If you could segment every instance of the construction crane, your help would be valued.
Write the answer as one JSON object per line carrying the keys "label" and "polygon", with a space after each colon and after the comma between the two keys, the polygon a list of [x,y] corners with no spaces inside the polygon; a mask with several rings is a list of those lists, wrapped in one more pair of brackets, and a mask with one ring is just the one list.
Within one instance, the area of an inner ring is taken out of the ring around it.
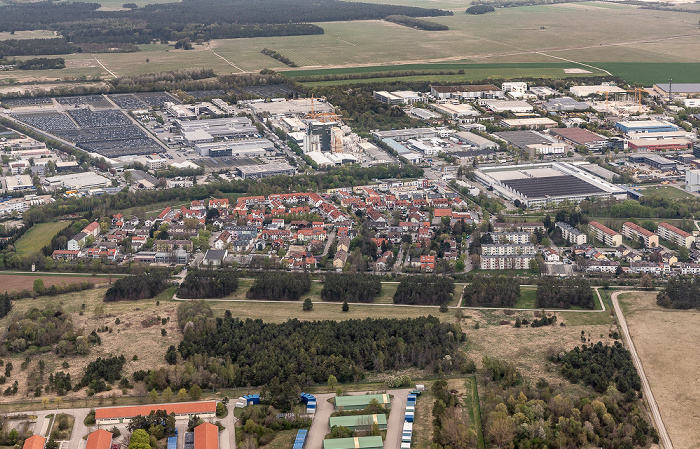
{"label": "construction crane", "polygon": [[626,92],[633,92],[635,96],[635,100],[634,101],[639,107],[639,111],[641,114],[642,110],[642,103],[641,103],[643,92],[644,94],[645,90],[641,88],[635,88],[632,90],[626,90]]}
{"label": "construction crane", "polygon": [[331,112],[315,112],[314,101],[314,97],[312,94],[311,101],[311,112],[306,115],[305,119],[315,120],[324,123],[336,121],[340,121],[339,120],[341,116],[335,113]]}

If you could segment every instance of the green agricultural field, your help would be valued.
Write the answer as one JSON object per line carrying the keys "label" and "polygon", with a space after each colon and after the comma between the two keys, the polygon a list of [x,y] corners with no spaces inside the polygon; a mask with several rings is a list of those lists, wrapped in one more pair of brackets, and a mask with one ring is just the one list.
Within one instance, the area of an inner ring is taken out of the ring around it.
{"label": "green agricultural field", "polygon": [[44,223],[36,224],[23,235],[15,244],[17,254],[22,257],[30,255],[38,252],[45,246],[49,245],[53,237],[70,224],[69,222],[65,222]]}
{"label": "green agricultural field", "polygon": [[675,83],[696,83],[700,82],[700,63],[634,63],[630,62],[624,63],[611,63],[610,62],[593,64],[623,78],[630,83],[637,83],[649,86],[653,84],[666,82],[670,78]]}

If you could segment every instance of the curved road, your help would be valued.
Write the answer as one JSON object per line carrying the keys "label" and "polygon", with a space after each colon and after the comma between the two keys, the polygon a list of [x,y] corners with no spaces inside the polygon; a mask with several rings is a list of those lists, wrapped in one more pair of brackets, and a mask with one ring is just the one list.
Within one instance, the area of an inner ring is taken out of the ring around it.
{"label": "curved road", "polygon": [[617,291],[611,295],[612,303],[619,325],[622,330],[625,343],[631,354],[634,365],[641,379],[643,392],[650,409],[652,421],[659,434],[659,443],[661,448],[666,449],[673,449],[673,445],[664,425],[659,409],[654,397],[640,359],[637,353],[628,328],[626,321],[619,305],[618,296],[623,293],[627,293],[631,291]]}

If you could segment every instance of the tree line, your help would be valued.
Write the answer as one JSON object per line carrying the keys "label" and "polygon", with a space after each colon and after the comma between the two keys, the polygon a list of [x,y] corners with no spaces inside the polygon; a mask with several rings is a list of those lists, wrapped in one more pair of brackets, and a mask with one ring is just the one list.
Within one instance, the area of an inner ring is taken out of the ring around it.
{"label": "tree line", "polygon": [[384,20],[409,27],[415,28],[428,31],[442,31],[449,30],[448,26],[443,24],[419,18],[402,15],[388,15]]}
{"label": "tree line", "polygon": [[40,70],[57,69],[61,69],[66,67],[64,58],[35,58],[26,60],[22,61],[17,61],[16,65],[17,69],[22,70]]}
{"label": "tree line", "polygon": [[447,304],[452,298],[455,287],[453,278],[423,275],[421,276],[412,276],[404,277],[399,284],[393,298],[393,303],[398,304],[425,305],[438,305]]}
{"label": "tree line", "polygon": [[284,56],[278,52],[267,48],[262,48],[261,53],[271,57],[277,60],[290,67],[298,67],[298,65],[288,58]]}
{"label": "tree line", "polygon": [[226,296],[236,291],[238,287],[238,273],[234,271],[216,270],[217,271],[190,269],[185,279],[179,287],[176,294],[180,298],[189,299],[220,298]]}
{"label": "tree line", "polygon": [[663,290],[660,291],[657,296],[657,304],[663,307],[675,309],[683,309],[700,308],[700,277],[694,276],[692,277],[673,277],[669,278],[667,283]]}
{"label": "tree line", "polygon": [[471,284],[465,287],[464,296],[466,303],[471,306],[494,307],[513,307],[517,302],[520,296],[520,284],[516,279],[503,276],[488,277],[484,276],[478,276],[473,278]]}
{"label": "tree line", "polygon": [[321,293],[321,298],[323,301],[371,303],[380,294],[382,286],[380,276],[364,274],[344,274],[330,273],[326,275]]}
{"label": "tree line", "polygon": [[8,293],[9,292],[5,292],[0,299],[0,318],[4,318],[8,315],[12,308],[12,302]]}
{"label": "tree line", "polygon": [[38,38],[34,39],[10,39],[0,41],[0,57],[15,56],[52,55],[57,55],[74,53],[78,50],[73,44],[69,42],[64,38]]}
{"label": "tree line", "polygon": [[125,300],[136,300],[152,298],[167,288],[169,284],[170,273],[166,271],[154,271],[136,275],[123,277],[116,280],[114,284],[105,292],[104,301],[109,302]]}
{"label": "tree line", "polygon": [[305,273],[298,273],[267,271],[256,278],[246,295],[247,299],[258,299],[288,301],[295,301],[299,300],[301,296],[309,291],[311,287],[311,279],[309,275]]}
{"label": "tree line", "polygon": [[594,293],[588,280],[576,278],[565,278],[545,277],[539,281],[536,294],[536,308],[548,308],[567,309],[573,307],[580,307],[586,309],[595,309]]}

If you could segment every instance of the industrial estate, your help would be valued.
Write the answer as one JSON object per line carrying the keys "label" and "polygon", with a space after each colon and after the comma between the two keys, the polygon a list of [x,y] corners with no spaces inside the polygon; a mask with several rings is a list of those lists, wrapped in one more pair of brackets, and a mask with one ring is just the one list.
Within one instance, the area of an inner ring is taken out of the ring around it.
{"label": "industrial estate", "polygon": [[[0,165],[0,365],[0,449],[321,449],[682,448],[700,445],[700,435],[690,419],[700,411],[694,400],[700,295],[700,97],[697,4],[617,2],[455,2],[380,4],[343,1],[223,0],[111,4],[70,2],[0,4]],[[587,38],[559,27],[573,17],[601,26]],[[643,23],[647,33],[621,28],[627,19]]]}

